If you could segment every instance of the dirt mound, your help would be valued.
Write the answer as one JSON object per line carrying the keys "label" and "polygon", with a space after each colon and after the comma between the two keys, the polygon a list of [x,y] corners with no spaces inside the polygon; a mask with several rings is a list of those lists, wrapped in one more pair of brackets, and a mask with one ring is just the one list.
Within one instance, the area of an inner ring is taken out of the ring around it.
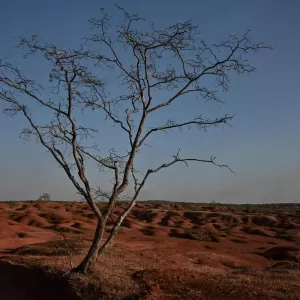
{"label": "dirt mound", "polygon": [[268,259],[283,261],[291,261],[298,262],[298,258],[299,259],[295,253],[296,251],[297,253],[300,249],[300,248],[296,247],[274,247],[270,249],[261,254],[264,257]]}
{"label": "dirt mound", "polygon": [[260,216],[253,216],[251,219],[252,223],[257,225],[260,226],[268,226],[272,227],[277,225],[280,222],[275,218],[277,217],[271,216],[267,216],[264,215]]}
{"label": "dirt mound", "polygon": [[78,222],[74,222],[71,226],[73,228],[77,229],[90,231],[94,230],[95,226],[93,224],[85,223],[87,222],[76,221]]}
{"label": "dirt mound", "polygon": [[300,227],[299,225],[294,222],[290,221],[286,221],[288,222],[283,222],[278,224],[277,226],[278,228],[289,229],[299,229]]}
{"label": "dirt mound", "polygon": [[231,214],[225,213],[220,214],[215,216],[217,217],[221,220],[227,224],[240,224],[241,222],[241,220],[239,216]]}
{"label": "dirt mound", "polygon": [[222,226],[218,223],[212,223],[212,224],[214,228],[219,230],[219,228],[220,230]]}
{"label": "dirt mound", "polygon": [[132,228],[133,224],[132,225],[132,220],[128,218],[124,219],[124,220],[121,225],[122,227],[131,228]]}
{"label": "dirt mound", "polygon": [[182,216],[180,212],[174,211],[167,211],[164,215],[160,215],[160,221],[157,223],[162,226],[173,227],[185,227],[186,223],[187,223],[185,219]]}
{"label": "dirt mound", "polygon": [[273,267],[270,268],[275,269],[298,269],[300,268],[300,264],[296,262],[290,261],[280,261],[282,262],[278,262],[271,266]]}
{"label": "dirt mound", "polygon": [[15,221],[26,225],[37,227],[46,227],[50,225],[51,224],[44,219],[44,218],[32,213],[28,213],[30,214],[26,214],[15,219]]}
{"label": "dirt mound", "polygon": [[168,237],[168,230],[167,230],[164,228],[159,227],[150,225],[148,226],[146,226],[140,229],[140,232],[144,234],[146,236],[150,236],[154,238],[164,238]]}
{"label": "dirt mound", "polygon": [[151,210],[136,210],[134,209],[131,213],[131,215],[135,217],[137,220],[146,222],[147,223],[151,223],[155,217],[156,217],[157,213]]}
{"label": "dirt mound", "polygon": [[256,235],[265,236],[270,237],[275,236],[275,233],[267,230],[263,228],[248,226],[244,226],[243,231],[249,234]]}
{"label": "dirt mound", "polygon": [[199,213],[200,212],[187,211],[185,212],[184,213],[183,217],[190,220],[193,224],[202,225],[204,224],[204,218],[203,214]]}
{"label": "dirt mound", "polygon": [[220,242],[220,239],[212,232],[207,231],[195,230],[178,228],[174,228],[170,230],[169,235],[171,237],[184,239],[193,240],[197,240],[203,242]]}
{"label": "dirt mound", "polygon": [[23,255],[46,256],[68,256],[70,250],[72,253],[72,255],[81,253],[83,248],[87,248],[85,244],[79,241],[73,240],[65,240],[67,241],[60,240],[55,241],[51,241],[43,243],[39,243],[27,245],[10,250],[8,254],[19,255]]}
{"label": "dirt mound", "polygon": [[52,209],[48,209],[44,212],[39,214],[39,216],[45,219],[48,223],[53,224],[58,224],[65,223],[72,220],[74,216],[72,213],[68,212],[67,213],[65,209],[56,210]]}
{"label": "dirt mound", "polygon": [[188,239],[193,240],[197,240],[197,238],[193,236],[189,233],[187,233],[184,229],[178,228],[174,228],[170,230],[169,236],[175,238]]}

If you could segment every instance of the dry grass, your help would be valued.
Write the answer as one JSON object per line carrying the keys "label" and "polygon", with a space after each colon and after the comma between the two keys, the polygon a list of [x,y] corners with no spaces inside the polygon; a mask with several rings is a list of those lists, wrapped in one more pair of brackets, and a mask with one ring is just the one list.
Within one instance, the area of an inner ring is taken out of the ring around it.
{"label": "dry grass", "polygon": [[[296,228],[282,228],[291,224],[300,224],[299,220],[292,214],[280,213],[269,215],[269,213],[250,214],[239,211],[233,212],[229,207],[214,205],[214,213],[207,207],[177,205],[177,213],[171,204],[153,205],[140,203],[123,225],[122,229],[108,252],[101,255],[88,276],[66,274],[70,269],[70,251],[73,265],[78,265],[86,253],[92,237],[95,220],[91,211],[83,204],[70,204],[33,202],[24,204],[18,202],[15,206],[6,205],[0,210],[2,234],[2,246],[8,237],[12,241],[10,245],[18,244],[18,249],[10,251],[3,251],[2,259],[15,265],[19,264],[28,266],[28,270],[41,269],[51,277],[57,278],[58,284],[68,285],[77,293],[79,298],[62,298],[91,300],[102,299],[143,299],[148,300],[171,299],[247,299],[264,299],[293,300],[300,299],[299,264],[295,262],[277,262],[269,260],[259,254],[275,246],[294,246],[300,238]],[[268,232],[274,232],[274,237],[246,233],[243,229],[245,225]],[[257,225],[262,220],[273,220],[282,226],[278,228],[270,223]],[[282,232],[287,232],[291,239],[279,238]],[[51,226],[42,220],[40,218],[51,222]],[[63,237],[57,230],[63,230]],[[186,211],[192,207],[196,211]],[[4,299],[2,295],[0,289],[0,299]]]}
{"label": "dry grass", "polygon": [[[195,259],[199,256],[199,252],[193,252],[178,254],[173,245],[163,248],[140,247],[132,248],[116,244],[109,250],[101,256],[88,276],[72,275],[68,279],[83,299],[185,299],[272,299],[293,300],[300,299],[299,269],[278,269],[269,267],[259,268],[241,267],[229,264],[223,268],[212,267],[195,263]],[[35,256],[11,256],[5,259],[15,263],[28,265],[32,268],[38,267],[52,274],[62,274],[68,270],[68,256],[39,257],[38,261]],[[74,257],[74,262],[78,263],[83,257],[86,249]],[[100,294],[102,298],[97,298]]]}

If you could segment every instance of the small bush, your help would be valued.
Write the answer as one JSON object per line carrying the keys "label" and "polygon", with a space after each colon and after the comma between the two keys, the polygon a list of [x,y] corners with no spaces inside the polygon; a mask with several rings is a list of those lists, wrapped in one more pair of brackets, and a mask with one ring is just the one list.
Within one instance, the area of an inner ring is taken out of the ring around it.
{"label": "small bush", "polygon": [[9,212],[8,215],[9,220],[10,219],[14,219],[12,218],[16,217],[16,213],[12,212]]}
{"label": "small bush", "polygon": [[47,193],[43,193],[38,199],[38,201],[50,201],[51,199],[50,200],[50,195]]}
{"label": "small bush", "polygon": [[12,208],[16,207],[19,203],[15,201],[11,201],[9,202],[8,203],[9,207]]}

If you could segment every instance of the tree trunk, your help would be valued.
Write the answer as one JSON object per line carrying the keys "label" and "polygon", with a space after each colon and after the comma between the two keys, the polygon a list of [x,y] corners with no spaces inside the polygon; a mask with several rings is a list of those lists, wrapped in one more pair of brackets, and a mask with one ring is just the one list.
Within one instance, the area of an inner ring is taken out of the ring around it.
{"label": "tree trunk", "polygon": [[109,236],[100,248],[100,243],[102,239],[104,232],[106,222],[107,218],[103,219],[98,219],[98,224],[95,233],[93,241],[88,253],[84,259],[76,268],[72,269],[72,272],[75,272],[85,274],[88,272],[90,266],[97,260],[97,256],[107,250],[112,241],[117,234],[120,229],[121,225],[123,221],[129,213],[136,203],[136,199],[133,199],[130,204],[123,212],[119,217],[113,227],[111,231]]}
{"label": "tree trunk", "polygon": [[91,265],[96,261],[100,246],[100,243],[102,239],[105,227],[104,223],[100,220],[98,220],[98,224],[95,233],[93,241],[88,253],[81,263],[76,267],[72,270],[72,272],[86,274],[88,271]]}
{"label": "tree trunk", "polygon": [[130,212],[135,205],[137,200],[133,199],[130,204],[120,215],[113,227],[111,231],[109,236],[103,244],[99,250],[99,251],[98,255],[107,250],[115,236],[117,235],[121,227],[121,225],[123,221]]}

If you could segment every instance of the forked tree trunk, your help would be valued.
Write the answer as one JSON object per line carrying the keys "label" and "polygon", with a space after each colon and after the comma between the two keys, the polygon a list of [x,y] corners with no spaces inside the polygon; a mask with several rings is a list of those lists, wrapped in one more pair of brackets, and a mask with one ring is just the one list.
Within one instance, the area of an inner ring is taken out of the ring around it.
{"label": "forked tree trunk", "polygon": [[115,236],[116,236],[120,229],[123,221],[129,213],[134,206],[136,202],[135,198],[119,217],[113,227],[109,235],[106,240],[100,248],[100,244],[104,233],[105,227],[106,219],[102,220],[98,219],[98,224],[95,233],[93,241],[88,253],[84,259],[76,268],[72,269],[72,272],[75,272],[85,274],[89,271],[90,266],[96,261],[98,256],[107,250]]}
{"label": "forked tree trunk", "polygon": [[137,200],[133,199],[127,209],[123,211],[117,220],[112,229],[109,235],[106,240],[101,247],[98,254],[105,252],[110,245],[113,240],[118,233],[121,227],[121,225],[123,221],[130,212],[135,205]]}
{"label": "forked tree trunk", "polygon": [[98,224],[95,233],[93,241],[88,253],[81,263],[76,267],[72,270],[72,272],[86,274],[88,271],[91,265],[96,261],[100,246],[101,241],[104,233],[105,225],[101,220],[98,220]]}

